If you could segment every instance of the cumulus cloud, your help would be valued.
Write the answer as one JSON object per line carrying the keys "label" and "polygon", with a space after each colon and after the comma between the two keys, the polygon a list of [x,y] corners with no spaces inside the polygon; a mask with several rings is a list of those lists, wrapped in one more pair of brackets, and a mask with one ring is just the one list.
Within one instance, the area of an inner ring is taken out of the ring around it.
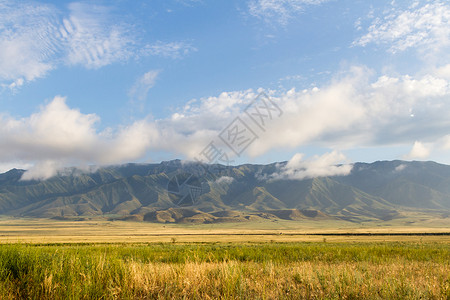
{"label": "cumulus cloud", "polygon": [[270,23],[276,22],[285,26],[293,16],[303,11],[306,6],[311,5],[317,5],[330,1],[328,0],[253,0],[248,2],[248,8],[250,15],[264,20]]}
{"label": "cumulus cloud", "polygon": [[77,153],[79,155],[89,150],[93,145],[95,138],[95,130],[93,126],[98,120],[98,116],[91,114],[85,115],[77,110],[71,109],[66,105],[64,97],[55,97],[53,101],[42,107],[40,111],[24,119],[15,119],[4,116],[0,118],[1,125],[0,134],[1,138],[0,140],[1,146],[5,151],[1,152],[3,160],[9,156],[27,159],[35,157],[54,157],[56,158],[63,157],[68,154]]}
{"label": "cumulus cloud", "polygon": [[345,148],[376,145],[408,144],[420,139],[428,141],[438,139],[447,134],[450,127],[450,121],[446,116],[450,108],[450,104],[447,99],[450,94],[450,86],[448,80],[428,75],[416,77],[406,75],[394,77],[383,76],[372,78],[370,69],[356,67],[352,69],[347,75],[336,79],[330,85],[319,88],[301,91],[291,90],[281,95],[275,99],[284,113],[282,117],[273,121],[268,127],[266,132],[248,148],[248,154],[258,156],[272,149],[294,148],[302,145],[313,144],[332,148],[336,147]]}
{"label": "cumulus cloud", "polygon": [[0,163],[6,163],[12,161],[20,161],[33,165],[23,178],[47,178],[54,175],[58,169],[70,165],[81,166],[91,164],[111,164],[130,161],[142,157],[149,148],[150,144],[156,140],[152,122],[142,120],[114,131],[108,130],[98,132],[95,126],[99,119],[95,114],[83,114],[79,110],[69,108],[63,97],[56,97],[50,103],[41,107],[40,111],[27,118],[17,119],[7,116],[0,116]]}
{"label": "cumulus cloud", "polygon": [[193,159],[227,124],[232,117],[238,115],[242,108],[257,95],[251,91],[222,93],[218,96],[199,99],[190,101],[177,112],[165,119],[154,120],[150,119],[139,120],[129,125],[116,128],[108,128],[102,131],[97,131],[97,126],[100,120],[96,114],[84,114],[77,109],[69,108],[64,97],[55,97],[50,103],[41,107],[39,112],[35,113],[28,117],[19,119],[4,115],[0,115],[0,164],[12,161],[20,161],[32,166],[24,178],[34,178],[43,179],[56,174],[59,169],[72,165],[81,166],[92,164],[98,164],[102,165],[123,163],[142,158],[152,151],[165,151],[170,152],[177,156],[181,155]]}
{"label": "cumulus cloud", "polygon": [[[418,139],[430,141],[439,140],[442,136],[447,135],[450,125],[445,112],[450,110],[448,99],[450,92],[448,80],[430,75],[412,76],[408,75],[398,76],[374,76],[374,72],[364,67],[354,67],[346,75],[335,78],[329,85],[301,91],[292,90],[282,93],[273,92],[273,99],[283,111],[282,117],[271,120],[264,133],[248,119],[244,120],[258,133],[259,137],[247,150],[244,154],[255,157],[277,149],[295,148],[300,146],[311,145],[334,148],[368,147],[382,145],[408,145]],[[227,93],[231,98],[222,102],[216,96],[188,104],[182,112],[176,113],[172,116],[180,128],[189,128],[197,130],[210,128],[210,140],[218,135],[223,129],[257,94],[253,91]],[[195,155],[210,141],[198,139],[183,139],[184,149],[197,145],[197,150],[190,153]],[[168,122],[167,126],[174,130],[174,123]]]}
{"label": "cumulus cloud", "polygon": [[235,117],[240,115],[245,107],[257,96],[257,93],[251,90],[246,91],[224,92],[217,96],[208,97],[200,99],[194,99],[190,101],[184,106],[167,118],[155,121],[161,136],[166,137],[159,143],[162,150],[164,150],[183,155],[190,159],[197,158],[200,152],[212,141],[216,141],[219,134]]}
{"label": "cumulus cloud", "polygon": [[6,115],[0,115],[0,165],[15,161],[27,166],[33,165],[29,170],[24,178],[34,178],[43,179],[56,174],[59,169],[72,165],[79,166],[86,166],[92,164],[115,164],[128,162],[143,158],[153,151],[164,151],[172,153],[176,156],[184,156],[188,158],[195,158],[198,154],[227,124],[231,118],[239,114],[243,107],[251,101],[257,95],[251,91],[222,93],[218,96],[199,99],[190,101],[177,112],[164,119],[154,120],[150,118],[136,121],[132,124],[106,129],[102,131],[96,130],[101,119],[95,114],[85,114],[76,109],[69,107],[63,97],[56,97],[49,103],[41,107],[39,111],[25,118],[16,118]]}
{"label": "cumulus cloud", "polygon": [[426,145],[421,142],[417,141],[415,141],[413,146],[410,152],[405,157],[405,158],[410,159],[425,159],[428,157],[429,157],[431,151],[430,147]]}
{"label": "cumulus cloud", "polygon": [[[161,143],[161,147],[169,151],[176,151],[190,158],[196,157],[202,150],[224,130],[235,117],[240,116],[259,136],[245,151],[244,155],[256,157],[277,149],[292,149],[307,145],[346,149],[354,147],[368,147],[382,145],[407,145],[421,139],[428,143],[439,140],[449,132],[450,122],[446,112],[450,111],[450,104],[447,99],[450,95],[450,85],[447,79],[432,75],[374,76],[374,72],[364,67],[353,67],[344,75],[336,78],[328,85],[300,91],[293,89],[287,92],[279,93],[272,91],[272,98],[283,111],[282,117],[272,119],[263,131],[242,113],[246,106],[257,96],[257,92],[251,90],[245,91],[224,93],[217,97],[210,97],[189,102],[182,108],[168,118],[155,121],[162,136],[171,137]],[[230,149],[225,145],[220,145],[226,151]]]}
{"label": "cumulus cloud", "polygon": [[284,179],[299,180],[318,177],[337,176],[341,176],[348,175],[351,171],[353,167],[351,164],[345,164],[348,160],[343,154],[337,151],[331,151],[333,152],[326,153],[320,156],[315,156],[311,158],[304,160],[304,154],[298,153],[293,156],[285,165],[278,166],[278,171],[270,175],[269,174],[269,179],[276,180]]}
{"label": "cumulus cloud", "polygon": [[[367,147],[383,145],[411,145],[418,141],[409,157],[426,157],[424,149],[445,148],[448,144],[450,122],[448,118],[450,89],[449,79],[436,75],[418,75],[376,76],[374,72],[364,67],[353,67],[334,79],[327,85],[300,91],[293,89],[286,92],[268,91],[273,101],[283,111],[282,115],[268,120],[264,131],[242,112],[258,96],[258,91],[250,90],[221,93],[217,96],[191,100],[164,119],[148,118],[126,125],[101,131],[97,130],[100,119],[96,114],[85,114],[68,106],[63,97],[58,97],[27,118],[15,118],[4,115],[0,116],[0,164],[15,161],[27,164],[42,163],[40,168],[64,165],[110,164],[133,161],[161,151],[176,157],[195,159],[213,141],[225,152],[230,153],[230,148],[217,137],[238,115],[259,137],[243,152],[245,156],[256,157],[278,149],[290,149],[310,145],[333,149],[348,149],[354,147]],[[330,158],[343,158],[333,151],[331,156],[320,157],[319,162],[329,159],[331,165],[338,164]],[[146,82],[151,84],[153,76],[149,76]],[[303,176],[301,171],[295,171],[296,176]],[[319,165],[311,164],[316,170],[320,170]]]}
{"label": "cumulus cloud", "polygon": [[366,34],[354,42],[355,45],[365,46],[372,43],[379,45],[387,45],[389,51],[393,53],[404,51],[411,48],[417,49],[423,54],[441,52],[450,46],[450,6],[448,2],[438,1],[423,1],[416,2],[406,9],[394,9],[390,11],[382,18],[376,18],[368,30]]}
{"label": "cumulus cloud", "polygon": [[189,44],[184,42],[166,42],[156,41],[151,44],[141,45],[134,26],[116,17],[112,8],[104,6],[81,3],[72,3],[68,5],[68,11],[62,11],[51,5],[28,1],[18,1],[0,0],[0,82],[2,86],[14,89],[19,87],[25,83],[45,76],[52,70],[62,65],[79,66],[89,69],[97,69],[114,63],[144,56],[153,55],[175,58],[181,57],[196,49]]}

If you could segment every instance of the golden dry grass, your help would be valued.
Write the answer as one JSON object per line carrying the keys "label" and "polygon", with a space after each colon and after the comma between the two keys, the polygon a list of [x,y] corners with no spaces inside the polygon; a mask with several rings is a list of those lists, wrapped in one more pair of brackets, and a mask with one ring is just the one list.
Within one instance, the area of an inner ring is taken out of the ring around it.
{"label": "golden dry grass", "polygon": [[444,299],[449,296],[450,286],[448,271],[448,266],[426,263],[395,264],[383,265],[352,263],[339,263],[335,264],[303,262],[293,263],[288,265],[228,262],[220,263],[188,263],[180,265],[155,264],[151,263],[144,265],[136,263],[129,264],[130,276],[129,280],[131,289],[135,291],[138,297],[158,297],[162,295],[168,298],[176,298],[182,295],[188,298],[213,299],[224,298],[234,298],[247,299],[251,298],[276,299],[286,298],[291,299],[329,298],[386,299],[398,298],[437,299]]}
{"label": "golden dry grass", "polygon": [[450,299],[450,282],[448,245],[404,243],[372,244],[365,243],[357,245],[312,243],[308,244],[279,244],[243,246],[208,245],[204,246],[175,245],[133,246],[120,245],[98,246],[52,246],[4,245],[0,250],[0,297],[6,299],[26,298],[41,299],[333,299]]}
{"label": "golden dry grass", "polygon": [[4,218],[0,222],[0,299],[30,298],[35,299],[307,299],[450,299],[450,236],[390,235],[352,236],[311,235],[315,233],[395,233],[448,232],[449,228],[442,219],[430,226],[395,224],[354,224],[346,222],[299,222],[287,221],[237,224],[187,225],[110,221],[102,219],[83,221],[66,221]]}
{"label": "golden dry grass", "polygon": [[[269,222],[187,225],[175,224],[161,224],[138,222],[109,221],[102,219],[87,221],[63,221],[39,219],[17,219],[5,218],[0,220],[0,243],[15,243],[19,242],[32,243],[77,243],[81,242],[94,243],[113,243],[122,242],[135,243],[143,242],[148,243],[169,242],[174,238],[179,242],[268,242],[272,241],[281,242],[322,241],[324,237],[310,234],[351,233],[384,233],[388,234],[397,233],[450,232],[450,222],[447,227],[446,220],[433,223],[433,226],[406,226],[402,224],[387,224],[370,223],[362,225],[343,221],[329,222],[312,221],[306,222],[289,221]],[[429,241],[450,242],[450,236],[353,236],[327,236],[326,239],[331,242],[343,241],[348,242],[373,241]]]}

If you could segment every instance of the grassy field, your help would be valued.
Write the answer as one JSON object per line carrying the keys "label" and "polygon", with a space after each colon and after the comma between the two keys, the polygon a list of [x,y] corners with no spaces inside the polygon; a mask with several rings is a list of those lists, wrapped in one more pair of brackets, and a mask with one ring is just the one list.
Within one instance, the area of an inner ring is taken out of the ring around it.
{"label": "grassy field", "polygon": [[[309,234],[358,233],[415,233],[450,232],[450,218],[439,220],[429,220],[406,225],[404,221],[359,223],[353,223],[339,220],[333,221],[295,221],[279,220],[275,222],[222,223],[216,224],[161,224],[142,222],[109,221],[104,219],[98,219],[83,221],[62,221],[42,219],[28,219],[0,218],[0,243],[78,243],[82,242],[95,243],[130,242],[148,243],[169,242],[174,238],[181,242],[268,242],[272,241],[281,242],[307,242],[322,241],[323,237]],[[445,241],[450,242],[450,236],[373,236],[369,238],[357,236],[328,236],[327,238],[330,242],[397,241]]]}
{"label": "grassy field", "polygon": [[[267,299],[450,299],[450,235],[418,235],[418,233],[449,232],[449,226],[441,220],[425,224],[383,223],[356,224],[347,222],[297,222],[289,221],[198,225],[164,224],[112,221],[102,219],[83,221],[67,221],[2,218],[0,224],[0,299]],[[370,233],[383,235],[355,236],[354,233]],[[413,235],[396,236],[391,233],[417,233]],[[338,236],[329,234],[346,233]]]}
{"label": "grassy field", "polygon": [[333,243],[327,242],[295,243],[252,243],[180,244],[176,243],[144,244],[57,244],[53,245],[25,244],[9,244],[0,246],[0,297],[4,299],[13,298],[56,299],[112,299],[116,298],[171,299],[254,299],[297,299],[301,298],[352,299],[450,299],[450,248],[448,243],[387,242],[383,243]]}

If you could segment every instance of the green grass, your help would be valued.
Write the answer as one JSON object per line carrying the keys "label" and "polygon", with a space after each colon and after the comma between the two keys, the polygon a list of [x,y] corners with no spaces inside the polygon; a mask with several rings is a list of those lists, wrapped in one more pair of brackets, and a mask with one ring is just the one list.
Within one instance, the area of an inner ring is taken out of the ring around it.
{"label": "green grass", "polygon": [[283,298],[372,299],[450,299],[450,245],[446,243],[413,243],[409,242],[373,243],[322,243],[213,244],[182,244],[172,243],[150,244],[12,244],[0,246],[0,298],[65,299],[126,299],[143,298],[148,299],[215,298],[236,299],[261,298],[274,299]]}

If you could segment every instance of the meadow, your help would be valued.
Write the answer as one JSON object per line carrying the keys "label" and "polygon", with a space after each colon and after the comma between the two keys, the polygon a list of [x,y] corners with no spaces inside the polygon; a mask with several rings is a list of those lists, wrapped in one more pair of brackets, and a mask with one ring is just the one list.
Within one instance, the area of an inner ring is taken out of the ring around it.
{"label": "meadow", "polygon": [[171,242],[174,237],[178,242],[187,243],[204,242],[208,243],[219,242],[223,243],[232,242],[319,242],[323,240],[322,234],[352,234],[365,233],[386,234],[379,236],[374,235],[369,238],[349,235],[345,236],[326,236],[327,240],[331,242],[359,242],[408,241],[417,242],[421,240],[432,241],[445,241],[450,243],[450,236],[392,236],[388,234],[405,233],[409,234],[450,232],[450,218],[436,220],[425,218],[423,222],[410,223],[408,219],[378,222],[356,223],[339,220],[327,221],[308,220],[296,221],[286,220],[234,223],[200,224],[167,224],[143,222],[135,222],[113,221],[102,218],[81,221],[77,220],[64,220],[0,217],[0,244],[7,243],[120,243],[148,243]]}
{"label": "meadow", "polygon": [[325,239],[321,242],[271,243],[179,243],[175,240],[169,243],[67,244],[5,244],[0,247],[0,298],[5,299],[26,298],[39,299],[302,299],[450,299],[450,247],[448,243],[430,242],[329,242]]}
{"label": "meadow", "polygon": [[[266,299],[450,299],[450,235],[420,235],[420,233],[442,233],[448,231],[448,226],[440,221],[431,226],[395,224],[365,224],[282,221],[276,222],[196,225],[109,221],[104,219],[72,221],[0,218],[0,299]],[[374,233],[369,236],[354,235],[367,232]],[[391,233],[410,233],[398,236]]]}

